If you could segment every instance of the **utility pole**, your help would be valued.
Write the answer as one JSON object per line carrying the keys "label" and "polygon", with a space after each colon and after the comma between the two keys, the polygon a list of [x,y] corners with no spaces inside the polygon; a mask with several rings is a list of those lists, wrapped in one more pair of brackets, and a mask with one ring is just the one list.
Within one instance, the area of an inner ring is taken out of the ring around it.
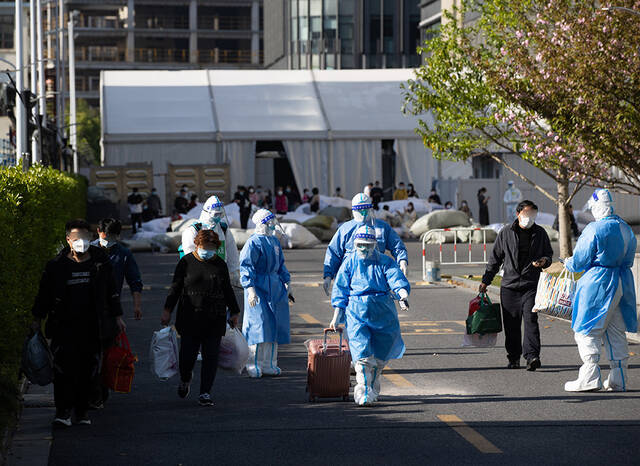
{"label": "utility pole", "polygon": [[[37,80],[38,72],[37,49],[37,42],[39,38],[36,27],[36,0],[30,0],[30,26],[29,30],[30,42],[30,88],[32,96],[37,94]],[[38,140],[42,137],[39,134],[38,138],[32,138],[31,144],[32,164],[41,161],[40,150]],[[39,113],[38,106],[38,101],[32,106],[32,114],[27,117],[33,117],[33,121],[37,121]]]}
{"label": "utility pole", "polygon": [[69,12],[68,31],[68,40],[69,44],[68,48],[69,58],[69,78],[70,100],[70,123],[69,127],[70,143],[73,154],[73,172],[78,173],[77,133],[76,98],[75,62],[75,53],[74,22],[76,11]]}
{"label": "utility pole", "polygon": [[23,21],[22,2],[18,0],[15,3],[15,32],[16,54],[16,89],[17,93],[16,104],[16,164],[22,168],[23,162],[22,158],[26,148],[26,109],[21,97],[24,91],[23,72],[24,63],[23,56]]}
{"label": "utility pole", "polygon": [[43,49],[44,45],[42,14],[42,0],[36,0],[36,12],[37,48],[36,55],[38,67],[38,88],[37,92],[39,100],[38,111],[39,109],[38,130],[39,135],[38,144],[39,153],[40,157],[38,161],[42,162],[44,157],[42,152],[44,135],[42,129],[42,128],[47,126],[46,117],[47,110],[46,97],[45,74],[44,53]]}
{"label": "utility pole", "polygon": [[59,54],[59,67],[56,72],[59,76],[59,83],[58,94],[60,101],[60,106],[59,108],[60,112],[57,118],[60,131],[59,133],[61,138],[63,138],[65,133],[65,118],[64,120],[65,112],[65,63],[64,36],[65,30],[64,15],[64,0],[58,0],[58,11],[59,17],[58,24],[59,28],[58,32]]}

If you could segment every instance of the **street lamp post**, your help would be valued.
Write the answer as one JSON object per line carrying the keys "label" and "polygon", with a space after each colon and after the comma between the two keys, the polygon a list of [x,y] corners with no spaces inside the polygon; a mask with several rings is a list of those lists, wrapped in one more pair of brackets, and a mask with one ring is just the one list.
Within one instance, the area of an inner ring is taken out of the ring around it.
{"label": "street lamp post", "polygon": [[76,98],[75,62],[75,54],[74,21],[77,11],[73,11],[69,13],[68,30],[68,41],[69,63],[69,81],[70,103],[70,123],[69,127],[70,143],[73,154],[73,172],[78,173],[77,133]]}
{"label": "street lamp post", "polygon": [[[23,58],[24,54],[23,45],[23,13],[22,8],[23,6],[21,1],[15,1],[15,32],[16,54],[16,90],[19,96],[23,95],[24,88],[23,73],[24,62]],[[23,163],[22,158],[26,148],[26,109],[21,97],[16,100],[16,164],[21,167]]]}
{"label": "street lamp post", "polygon": [[[30,51],[30,88],[32,95],[37,94],[37,81],[38,73],[37,50],[37,43],[40,39],[37,33],[36,22],[36,0],[30,0]],[[31,143],[32,162],[39,162],[41,158],[38,141],[35,137],[33,137]],[[37,100],[32,109],[32,116],[34,120],[37,120],[39,112],[38,107],[39,105]],[[40,134],[37,138],[41,138]]]}

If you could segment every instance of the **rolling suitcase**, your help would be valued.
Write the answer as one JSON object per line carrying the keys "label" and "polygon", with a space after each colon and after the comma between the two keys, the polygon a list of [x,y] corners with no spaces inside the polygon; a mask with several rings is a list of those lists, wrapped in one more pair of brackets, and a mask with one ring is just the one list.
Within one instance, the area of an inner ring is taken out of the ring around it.
{"label": "rolling suitcase", "polygon": [[307,391],[309,395],[309,401],[315,401],[319,398],[341,398],[347,402],[349,398],[351,357],[348,342],[343,339],[343,328],[338,328],[339,342],[327,342],[327,334],[333,330],[325,328],[323,338],[308,341],[308,370]]}

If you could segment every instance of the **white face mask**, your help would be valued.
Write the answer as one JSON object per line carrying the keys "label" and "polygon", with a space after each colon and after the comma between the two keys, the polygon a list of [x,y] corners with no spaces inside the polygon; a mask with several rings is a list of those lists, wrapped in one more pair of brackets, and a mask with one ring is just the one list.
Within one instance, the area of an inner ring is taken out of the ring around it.
{"label": "white face mask", "polygon": [[84,239],[78,239],[72,242],[72,247],[75,252],[79,254],[83,254],[89,249],[90,243],[88,240]]}
{"label": "white face mask", "polygon": [[105,238],[100,238],[99,241],[99,243],[102,247],[107,248],[108,248],[116,244],[116,241],[111,241]]}
{"label": "white face mask", "polygon": [[522,229],[528,229],[532,227],[535,222],[537,215],[538,214],[534,214],[530,216],[525,216],[523,215],[519,217],[519,223]]}

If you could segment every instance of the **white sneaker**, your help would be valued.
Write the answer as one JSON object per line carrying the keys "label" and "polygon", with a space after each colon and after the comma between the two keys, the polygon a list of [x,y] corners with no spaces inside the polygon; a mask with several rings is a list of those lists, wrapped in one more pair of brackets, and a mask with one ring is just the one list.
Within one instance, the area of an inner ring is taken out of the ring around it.
{"label": "white sneaker", "polygon": [[261,370],[255,365],[247,365],[246,368],[248,375],[252,378],[261,378],[263,374]]}

